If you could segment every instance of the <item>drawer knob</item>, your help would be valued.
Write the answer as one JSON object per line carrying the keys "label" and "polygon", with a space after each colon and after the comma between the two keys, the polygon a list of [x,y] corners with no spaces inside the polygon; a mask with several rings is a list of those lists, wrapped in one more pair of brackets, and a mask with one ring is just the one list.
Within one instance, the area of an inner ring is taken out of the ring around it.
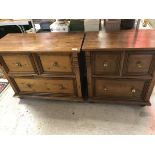
{"label": "drawer knob", "polygon": [[106,62],[104,62],[103,65],[104,67],[108,67],[108,63]]}
{"label": "drawer knob", "polygon": [[32,88],[32,85],[31,84],[27,84],[27,87]]}
{"label": "drawer knob", "polygon": [[60,88],[61,90],[66,88],[62,85],[64,84],[60,84],[59,86],[59,90]]}
{"label": "drawer knob", "polygon": [[142,68],[142,64],[141,61],[138,61],[136,64],[138,68]]}
{"label": "drawer knob", "polygon": [[18,62],[15,64],[15,65],[19,67],[22,67],[22,64]]}
{"label": "drawer knob", "polygon": [[106,93],[108,90],[105,86],[103,89]]}
{"label": "drawer knob", "polygon": [[134,88],[132,88],[131,91],[132,94],[135,94],[136,93],[136,89]]}
{"label": "drawer knob", "polygon": [[54,62],[53,65],[54,67],[58,67],[58,65],[59,67],[58,62]]}

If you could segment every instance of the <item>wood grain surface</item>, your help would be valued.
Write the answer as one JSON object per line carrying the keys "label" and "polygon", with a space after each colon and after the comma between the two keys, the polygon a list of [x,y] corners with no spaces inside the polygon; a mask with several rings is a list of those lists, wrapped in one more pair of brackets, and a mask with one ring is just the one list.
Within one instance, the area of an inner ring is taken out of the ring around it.
{"label": "wood grain surface", "polygon": [[155,30],[137,30],[139,31],[133,30],[121,30],[123,31],[113,32],[106,32],[102,31],[98,32],[87,32],[86,35],[82,49],[82,50],[86,51],[90,51],[106,49],[140,49],[138,48],[146,49],[144,48],[154,49],[155,47]]}
{"label": "wood grain surface", "polygon": [[0,52],[6,52],[4,51],[15,52],[21,51],[24,52],[29,52],[27,51],[34,52],[40,51],[44,52],[48,51],[59,52],[69,52],[73,51],[80,52],[81,47],[83,39],[84,34],[81,32],[70,32],[72,33],[58,32],[60,33],[54,32],[56,33],[45,33],[27,34],[23,34],[19,33],[9,34],[0,40]]}

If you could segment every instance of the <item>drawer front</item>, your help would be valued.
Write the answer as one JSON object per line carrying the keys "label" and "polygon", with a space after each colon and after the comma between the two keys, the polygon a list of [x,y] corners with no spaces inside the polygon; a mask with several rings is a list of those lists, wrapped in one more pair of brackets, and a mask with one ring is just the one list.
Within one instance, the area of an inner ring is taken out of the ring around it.
{"label": "drawer front", "polygon": [[11,54],[7,55],[4,55],[2,56],[8,71],[11,73],[33,73],[37,72],[34,65],[32,58],[30,55],[28,55],[24,54],[26,55],[21,54],[23,55],[17,54]]}
{"label": "drawer front", "polygon": [[129,75],[143,75],[152,74],[153,65],[152,61],[154,58],[153,54],[148,54],[138,53],[132,54],[134,53],[127,53],[126,55],[124,69],[124,74]]}
{"label": "drawer front", "polygon": [[39,93],[43,93],[60,94],[66,94],[71,95],[75,94],[74,83],[73,79],[69,79],[55,78],[50,79],[50,78],[43,79],[39,78],[14,78],[15,81],[21,93],[22,92],[26,92]]}
{"label": "drawer front", "polygon": [[112,98],[135,100],[143,100],[145,96],[145,88],[146,90],[149,82],[147,81],[142,80],[120,79],[107,79],[97,78],[99,79],[95,79],[94,82],[95,87],[94,92],[95,97],[97,97],[102,98],[102,99],[107,97],[107,98],[111,99]]}
{"label": "drawer front", "polygon": [[45,54],[41,54],[39,55],[40,59],[43,72],[44,73],[71,73],[72,71],[72,60],[71,55],[65,54],[51,54],[47,55]]}
{"label": "drawer front", "polygon": [[119,52],[114,53],[113,51],[112,55],[110,52],[95,52],[97,53],[93,54],[93,73],[96,74],[112,75],[119,75],[120,65],[121,57],[121,53]]}

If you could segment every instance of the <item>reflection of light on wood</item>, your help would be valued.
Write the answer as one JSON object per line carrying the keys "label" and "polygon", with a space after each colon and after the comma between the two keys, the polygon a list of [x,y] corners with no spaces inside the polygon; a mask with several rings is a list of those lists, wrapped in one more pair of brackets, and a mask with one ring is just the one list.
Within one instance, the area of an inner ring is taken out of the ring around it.
{"label": "reflection of light on wood", "polygon": [[144,30],[143,29],[143,34],[139,29],[135,34],[133,42],[133,47],[136,48],[140,47],[143,48],[150,46],[151,47],[155,47],[155,41],[151,40],[151,42],[148,38],[152,37],[150,38],[155,38],[155,35],[150,33],[149,36],[147,32],[148,31],[150,30]]}

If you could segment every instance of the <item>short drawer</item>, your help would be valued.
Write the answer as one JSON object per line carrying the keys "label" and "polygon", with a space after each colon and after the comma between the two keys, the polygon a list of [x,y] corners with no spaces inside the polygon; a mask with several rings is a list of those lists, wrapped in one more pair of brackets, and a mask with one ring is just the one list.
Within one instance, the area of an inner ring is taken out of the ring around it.
{"label": "short drawer", "polygon": [[76,93],[75,83],[73,79],[55,78],[41,78],[23,77],[15,77],[14,80],[18,88],[21,93],[41,93],[58,94],[75,95]]}
{"label": "short drawer", "polygon": [[145,97],[145,92],[149,84],[149,81],[142,80],[136,79],[109,79],[98,78],[94,79],[94,96],[100,98],[104,99],[109,98],[107,99],[115,98],[119,99],[136,100],[143,100]]}
{"label": "short drawer", "polygon": [[42,73],[48,74],[49,72],[49,74],[52,73],[65,73],[67,74],[72,73],[72,59],[71,54],[64,54],[60,53],[62,54],[39,54],[39,57],[41,65]]}
{"label": "short drawer", "polygon": [[5,54],[7,55],[2,55],[2,57],[4,61],[5,65],[4,63],[4,66],[9,73],[37,73],[36,67],[35,67],[33,59],[31,55],[29,54]]}
{"label": "short drawer", "polygon": [[154,60],[155,62],[154,56],[153,54],[148,52],[144,53],[140,52],[127,52],[126,55],[123,71],[124,74],[127,75],[147,75],[152,74],[153,69],[155,66],[152,64],[155,64],[153,61]]}
{"label": "short drawer", "polygon": [[93,54],[93,58],[92,63],[93,61],[93,74],[94,74],[98,75],[96,74],[112,75],[119,75],[120,66],[121,58],[121,52],[112,52],[108,51],[110,52],[96,52]]}

